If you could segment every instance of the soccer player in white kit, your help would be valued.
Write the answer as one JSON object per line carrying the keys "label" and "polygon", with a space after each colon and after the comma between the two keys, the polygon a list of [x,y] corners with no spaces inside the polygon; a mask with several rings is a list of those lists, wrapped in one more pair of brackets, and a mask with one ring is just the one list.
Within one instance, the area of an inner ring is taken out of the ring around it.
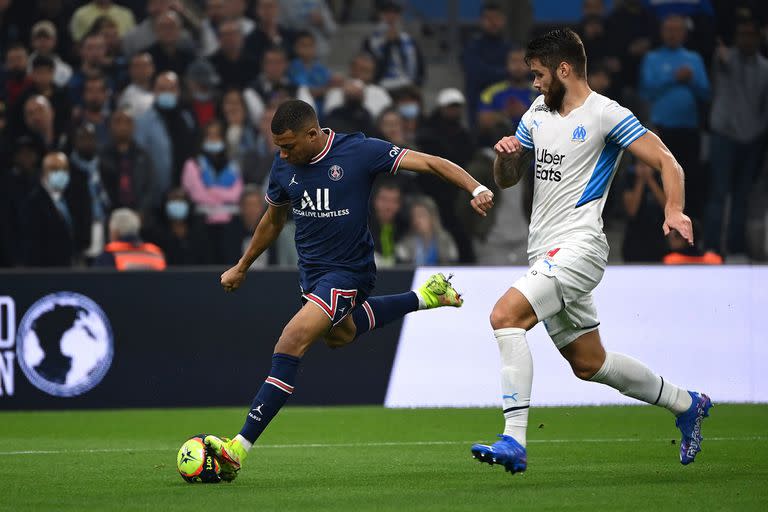
{"label": "soccer player in white kit", "polygon": [[479,462],[503,465],[510,473],[525,471],[527,464],[526,433],[534,368],[525,333],[543,320],[548,333],[578,378],[608,385],[628,396],[669,410],[677,416],[676,423],[681,432],[680,460],[683,465],[693,461],[701,446],[701,423],[712,405],[708,396],[685,390],[665,380],[636,359],[603,349],[598,330],[599,321],[591,293],[603,276],[609,250],[601,217],[608,191],[624,150],[661,172],[666,197],[664,233],[675,230],[693,244],[691,220],[684,214],[684,171],[658,136],[647,130],[628,109],[588,88],[585,49],[578,35],[570,29],[556,29],[528,43],[526,59],[534,76],[533,86],[541,93],[523,117],[514,136],[503,137],[495,146],[494,179],[502,189],[515,185],[534,159],[534,197],[528,244],[530,268],[497,302],[489,318],[500,350],[505,431],[493,445],[475,444],[470,451]]}

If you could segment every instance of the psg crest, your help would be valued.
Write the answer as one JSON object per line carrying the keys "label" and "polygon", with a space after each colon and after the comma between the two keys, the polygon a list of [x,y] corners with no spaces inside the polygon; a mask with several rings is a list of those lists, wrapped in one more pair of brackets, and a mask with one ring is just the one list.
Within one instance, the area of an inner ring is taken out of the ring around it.
{"label": "psg crest", "polygon": [[328,174],[329,172],[329,178],[334,181],[339,181],[343,176],[343,172],[344,174],[343,168],[337,165],[334,165],[329,168]]}

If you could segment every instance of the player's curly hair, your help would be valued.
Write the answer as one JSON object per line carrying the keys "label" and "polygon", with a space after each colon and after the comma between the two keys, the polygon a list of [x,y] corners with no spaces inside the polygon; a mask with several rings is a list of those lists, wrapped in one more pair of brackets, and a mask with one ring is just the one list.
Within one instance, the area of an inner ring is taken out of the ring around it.
{"label": "player's curly hair", "polygon": [[586,64],[587,60],[584,45],[579,35],[569,28],[553,29],[545,34],[530,41],[526,49],[525,61],[528,65],[532,59],[538,59],[547,68],[554,71],[561,62],[566,62],[572,66],[578,77],[586,77]]}
{"label": "player's curly hair", "polygon": [[317,124],[317,116],[312,106],[305,102],[300,100],[288,100],[279,105],[275,113],[271,122],[271,130],[273,134],[279,135],[289,130],[296,132],[312,123]]}

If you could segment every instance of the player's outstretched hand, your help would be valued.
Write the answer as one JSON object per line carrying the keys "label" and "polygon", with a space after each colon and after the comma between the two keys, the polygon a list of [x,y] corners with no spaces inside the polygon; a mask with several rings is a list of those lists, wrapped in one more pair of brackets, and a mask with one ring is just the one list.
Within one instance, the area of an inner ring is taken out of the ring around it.
{"label": "player's outstretched hand", "polygon": [[507,136],[499,140],[494,147],[494,149],[499,156],[503,157],[510,154],[517,153],[522,151],[523,147],[519,141],[515,136]]}
{"label": "player's outstretched hand", "polygon": [[690,245],[694,245],[694,241],[692,225],[690,218],[681,211],[676,210],[666,214],[665,221],[663,225],[663,231],[665,236],[669,234],[671,230],[677,230],[683,238],[687,240]]}
{"label": "player's outstretched hand", "polygon": [[471,204],[477,213],[483,216],[487,216],[486,212],[492,208],[494,204],[493,201],[494,194],[490,191],[484,191],[476,197],[471,200]]}
{"label": "player's outstretched hand", "polygon": [[225,291],[230,292],[239,288],[247,275],[247,271],[242,270],[239,265],[236,265],[226,271],[221,276],[221,284]]}

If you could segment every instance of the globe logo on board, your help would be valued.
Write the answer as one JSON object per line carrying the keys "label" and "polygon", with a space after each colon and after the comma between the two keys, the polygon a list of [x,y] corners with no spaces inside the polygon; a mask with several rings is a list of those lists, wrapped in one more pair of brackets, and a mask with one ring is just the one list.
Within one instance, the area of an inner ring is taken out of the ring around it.
{"label": "globe logo on board", "polygon": [[59,397],[73,397],[87,392],[99,384],[110,368],[114,351],[112,330],[106,314],[93,300],[81,294],[69,292],[59,292],[47,295],[35,302],[24,315],[17,331],[16,349],[19,366],[33,385],[48,394]]}

